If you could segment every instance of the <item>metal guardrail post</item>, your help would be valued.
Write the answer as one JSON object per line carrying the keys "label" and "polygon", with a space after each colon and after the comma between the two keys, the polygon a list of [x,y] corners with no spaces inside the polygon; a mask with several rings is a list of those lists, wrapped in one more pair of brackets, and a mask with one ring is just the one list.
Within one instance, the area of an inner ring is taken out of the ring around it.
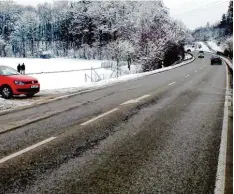
{"label": "metal guardrail post", "polygon": [[92,77],[93,77],[92,74],[92,66],[91,69],[91,82],[93,82]]}

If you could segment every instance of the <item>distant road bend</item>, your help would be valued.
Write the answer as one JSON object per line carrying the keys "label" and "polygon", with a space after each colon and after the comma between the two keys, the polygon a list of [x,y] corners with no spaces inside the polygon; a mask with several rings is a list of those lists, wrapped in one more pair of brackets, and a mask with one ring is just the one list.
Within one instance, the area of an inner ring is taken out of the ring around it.
{"label": "distant road bend", "polygon": [[[109,87],[75,96],[17,112],[0,116],[0,126],[3,127],[8,124],[14,126],[21,122],[22,117],[27,120],[52,113],[48,117],[0,135],[0,193],[26,193],[30,194],[39,193],[87,193],[168,193],[200,193],[214,193],[222,129],[226,88],[226,72],[225,65],[210,65],[210,54],[205,54],[205,59],[198,59],[187,65],[168,71],[148,76]],[[53,114],[55,111],[61,111],[57,114]]]}

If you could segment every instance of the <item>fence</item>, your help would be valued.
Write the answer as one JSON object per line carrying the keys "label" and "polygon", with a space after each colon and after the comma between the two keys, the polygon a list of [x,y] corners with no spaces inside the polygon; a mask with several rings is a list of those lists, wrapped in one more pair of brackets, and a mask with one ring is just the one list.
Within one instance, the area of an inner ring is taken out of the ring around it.
{"label": "fence", "polygon": [[[101,63],[101,67],[107,69],[116,69],[117,67],[117,62],[115,61],[105,61],[107,62],[103,62]],[[127,61],[120,61],[118,64],[119,68],[121,66],[126,66],[128,64]]]}
{"label": "fence", "polygon": [[[100,81],[104,79],[104,74],[100,75],[99,75],[95,69],[91,67],[90,71],[91,73],[90,77],[89,75],[85,73],[85,81],[86,83],[89,78],[91,82],[96,82]],[[98,69],[102,69],[100,68],[95,68]]]}

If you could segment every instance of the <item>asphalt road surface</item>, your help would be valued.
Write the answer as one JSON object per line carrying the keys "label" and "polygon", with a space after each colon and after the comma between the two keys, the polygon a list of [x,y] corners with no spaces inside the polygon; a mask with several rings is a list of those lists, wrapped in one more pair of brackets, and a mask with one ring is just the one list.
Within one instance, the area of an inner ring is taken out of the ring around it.
{"label": "asphalt road surface", "polygon": [[205,54],[205,59],[197,59],[192,63],[175,69],[93,91],[18,112],[0,116],[0,126],[9,125],[13,126],[22,121],[28,121],[44,115],[49,117],[0,135],[0,193],[26,193],[30,194],[43,193],[65,194],[70,193],[96,193],[159,193],[208,194],[214,192],[216,174],[221,136],[226,86],[226,78],[225,65],[210,65],[210,54]]}

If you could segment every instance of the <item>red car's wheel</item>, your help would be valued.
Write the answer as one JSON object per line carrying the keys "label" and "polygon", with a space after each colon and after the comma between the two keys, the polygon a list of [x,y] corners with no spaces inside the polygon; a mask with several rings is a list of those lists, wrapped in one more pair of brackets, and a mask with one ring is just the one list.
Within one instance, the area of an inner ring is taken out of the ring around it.
{"label": "red car's wheel", "polygon": [[3,98],[8,99],[12,98],[13,94],[12,90],[9,86],[5,85],[3,86],[2,86],[1,90],[1,94]]}

